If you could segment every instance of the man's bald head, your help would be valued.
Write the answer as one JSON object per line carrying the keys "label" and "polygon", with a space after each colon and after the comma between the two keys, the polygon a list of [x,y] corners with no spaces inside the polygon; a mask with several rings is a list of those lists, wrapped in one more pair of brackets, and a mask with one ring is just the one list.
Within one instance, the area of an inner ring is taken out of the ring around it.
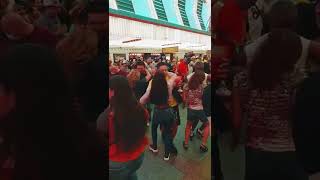
{"label": "man's bald head", "polygon": [[281,0],[275,3],[274,3],[271,9],[267,15],[269,26],[270,24],[270,28],[278,28],[295,29],[297,24],[298,16],[297,8],[296,7],[292,1],[288,0]]}

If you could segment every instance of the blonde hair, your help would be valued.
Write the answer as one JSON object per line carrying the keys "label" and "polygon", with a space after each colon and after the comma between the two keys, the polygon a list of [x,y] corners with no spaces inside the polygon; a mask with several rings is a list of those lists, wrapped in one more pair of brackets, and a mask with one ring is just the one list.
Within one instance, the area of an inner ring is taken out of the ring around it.
{"label": "blonde hair", "polygon": [[135,87],[136,80],[137,82],[140,78],[140,72],[137,70],[132,70],[127,76],[129,83],[130,87],[133,88]]}

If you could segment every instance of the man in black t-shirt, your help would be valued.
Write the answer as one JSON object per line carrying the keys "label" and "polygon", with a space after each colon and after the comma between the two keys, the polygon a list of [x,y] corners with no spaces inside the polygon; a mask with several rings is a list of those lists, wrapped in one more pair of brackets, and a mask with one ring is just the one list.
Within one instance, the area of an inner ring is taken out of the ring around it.
{"label": "man in black t-shirt", "polygon": [[298,89],[296,94],[295,105],[292,124],[293,130],[293,134],[296,150],[298,160],[305,170],[310,176],[319,175],[320,173],[320,147],[318,144],[320,137],[320,122],[319,120],[320,116],[319,111],[320,93],[319,95],[320,87],[320,72],[316,72],[318,73],[311,74],[301,85]]}
{"label": "man in black t-shirt", "polygon": [[[136,83],[134,90],[134,92],[138,101],[143,96],[147,89],[149,82],[152,77],[151,72],[149,72],[146,68],[146,66],[144,62],[142,61],[137,61],[135,67],[140,73],[140,78]],[[151,113],[151,108],[149,103],[148,102],[145,106],[149,113],[150,115]],[[149,123],[151,119],[151,116],[149,116],[149,119],[147,124],[149,127]]]}
{"label": "man in black t-shirt", "polygon": [[134,91],[137,98],[138,99],[140,99],[146,91],[149,82],[151,78],[151,73],[147,70],[146,69],[145,63],[142,61],[137,61],[136,64],[135,69],[137,69],[140,73],[140,80],[137,81],[135,87]]}

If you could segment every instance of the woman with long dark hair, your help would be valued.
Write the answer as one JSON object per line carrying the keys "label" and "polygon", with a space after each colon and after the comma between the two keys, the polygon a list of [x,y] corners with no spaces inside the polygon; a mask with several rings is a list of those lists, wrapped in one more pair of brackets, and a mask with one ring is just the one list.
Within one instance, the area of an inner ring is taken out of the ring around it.
{"label": "woman with long dark hair", "polygon": [[139,169],[143,161],[144,153],[146,147],[148,143],[146,136],[146,123],[148,119],[148,112],[136,99],[127,79],[122,76],[113,76],[109,82],[109,99],[110,105],[105,112],[106,117],[105,119],[102,115],[98,121],[106,121],[106,125],[109,136],[109,179],[124,180],[132,180],[137,179],[136,171]]}
{"label": "woman with long dark hair", "polygon": [[247,72],[242,72],[236,75],[234,82],[233,100],[234,126],[239,127],[241,123],[241,119],[245,117],[246,131],[246,180],[266,179],[282,179],[303,180],[307,178],[305,173],[296,160],[295,147],[292,136],[291,117],[292,96],[295,89],[295,77],[296,65],[301,55],[302,49],[301,39],[297,34],[285,29],[273,29],[267,36],[267,38],[259,47],[256,52]]}
{"label": "woman with long dark hair", "polygon": [[209,135],[209,122],[204,110],[202,100],[204,88],[202,85],[204,80],[205,80],[205,73],[201,71],[196,71],[192,76],[184,90],[184,98],[186,103],[188,107],[187,112],[187,123],[185,131],[185,139],[183,142],[183,147],[188,150],[188,145],[189,139],[194,121],[196,121],[200,120],[203,124],[204,127],[203,132],[202,143],[200,147],[201,152],[206,152],[208,151],[208,147],[206,146],[208,137]]}
{"label": "woman with long dark hair", "polygon": [[141,97],[140,102],[144,105],[148,100],[155,105],[154,112],[152,120],[151,129],[153,144],[148,147],[154,153],[158,153],[157,142],[157,130],[160,124],[163,129],[162,133],[162,137],[164,141],[165,147],[165,151],[164,160],[168,161],[170,158],[170,154],[177,155],[177,150],[173,143],[173,138],[171,130],[174,124],[175,119],[175,115],[173,109],[169,104],[169,99],[173,97],[172,93],[174,81],[174,77],[167,81],[166,78],[165,73],[158,71],[152,80],[150,85],[147,89],[146,93]]}
{"label": "woman with long dark hair", "polygon": [[62,67],[60,67],[55,54],[48,49],[34,45],[20,45],[13,49],[13,50],[5,60],[1,62],[0,67],[0,130],[1,141],[0,146],[0,179],[13,180],[52,180],[64,178],[67,179],[105,179],[106,155],[104,151],[106,148],[99,141],[94,129],[90,130],[85,122],[77,118],[77,114],[73,112],[72,105],[72,101]]}

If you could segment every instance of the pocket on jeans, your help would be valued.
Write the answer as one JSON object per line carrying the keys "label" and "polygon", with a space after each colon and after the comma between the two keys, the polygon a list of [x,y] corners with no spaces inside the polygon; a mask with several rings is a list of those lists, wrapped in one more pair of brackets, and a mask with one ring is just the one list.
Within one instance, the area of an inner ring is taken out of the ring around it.
{"label": "pocket on jeans", "polygon": [[174,122],[175,118],[176,120],[177,114],[176,116],[176,111],[174,111],[171,107],[168,112],[168,117],[170,117],[170,122]]}
{"label": "pocket on jeans", "polygon": [[125,170],[129,163],[127,162],[118,162],[110,161],[109,159],[109,171],[116,172],[122,171]]}

